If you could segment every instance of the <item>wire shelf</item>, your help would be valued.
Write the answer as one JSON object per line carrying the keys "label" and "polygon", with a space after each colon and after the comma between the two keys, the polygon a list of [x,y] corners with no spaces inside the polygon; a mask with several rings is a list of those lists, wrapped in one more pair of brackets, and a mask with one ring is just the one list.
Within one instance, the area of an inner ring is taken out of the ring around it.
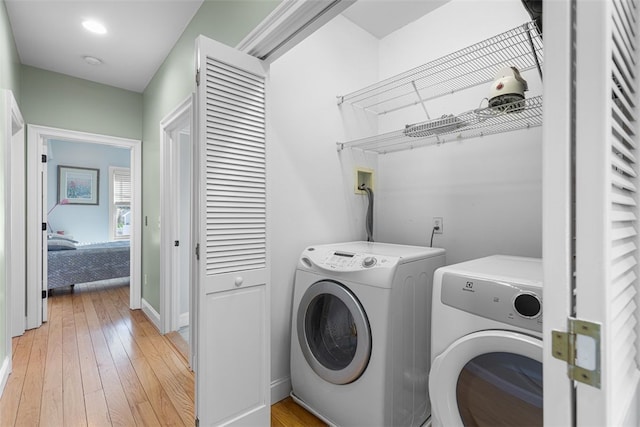
{"label": "wire shelf", "polygon": [[499,70],[507,66],[512,66],[522,71],[541,67],[543,62],[543,46],[542,39],[535,23],[532,21],[505,32],[390,78],[343,96],[338,96],[338,104],[345,102],[378,114],[382,114],[398,110],[434,98],[492,81]]}
{"label": "wire shelf", "polygon": [[383,154],[422,147],[451,141],[455,141],[488,135],[542,126],[542,96],[537,96],[531,98],[502,105],[498,108],[492,107],[477,109],[465,112],[456,116],[451,115],[436,119],[411,125],[407,125],[404,129],[343,143],[338,142],[338,151],[347,148],[354,148]]}

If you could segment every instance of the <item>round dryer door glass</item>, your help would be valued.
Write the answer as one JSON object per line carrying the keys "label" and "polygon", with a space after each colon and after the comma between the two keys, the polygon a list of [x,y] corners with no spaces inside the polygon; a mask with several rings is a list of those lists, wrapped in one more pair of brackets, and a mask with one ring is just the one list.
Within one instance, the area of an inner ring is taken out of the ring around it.
{"label": "round dryer door glass", "polygon": [[495,352],[480,355],[469,361],[461,371],[457,381],[456,395],[461,418],[465,426],[543,426],[543,402],[542,363],[522,355],[503,352]]}
{"label": "round dryer door glass", "polygon": [[346,384],[354,381],[361,376],[368,364],[371,351],[371,344],[368,320],[360,303],[350,290],[343,285],[330,281],[321,281],[312,285],[302,297],[298,314],[297,325],[299,341],[305,358],[314,371],[322,378],[334,384]]}

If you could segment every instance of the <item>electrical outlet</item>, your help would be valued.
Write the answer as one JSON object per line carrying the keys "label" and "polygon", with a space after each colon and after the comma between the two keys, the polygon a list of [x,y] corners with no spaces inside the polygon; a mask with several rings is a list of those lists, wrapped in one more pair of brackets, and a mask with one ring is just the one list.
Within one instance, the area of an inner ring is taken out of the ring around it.
{"label": "electrical outlet", "polygon": [[443,234],[443,218],[441,217],[434,217],[433,220],[433,228],[435,229],[434,233],[437,234]]}

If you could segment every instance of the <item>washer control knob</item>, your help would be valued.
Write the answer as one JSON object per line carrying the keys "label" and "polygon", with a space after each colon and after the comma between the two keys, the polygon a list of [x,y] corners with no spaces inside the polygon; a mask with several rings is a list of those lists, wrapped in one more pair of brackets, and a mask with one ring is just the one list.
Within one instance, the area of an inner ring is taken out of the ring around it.
{"label": "washer control knob", "polygon": [[521,293],[515,297],[513,304],[515,309],[518,314],[524,317],[529,318],[534,318],[539,316],[541,312],[542,306],[541,302],[537,295],[529,293]]}
{"label": "washer control knob", "polygon": [[377,261],[375,257],[365,257],[362,263],[362,264],[365,268],[369,268],[375,265]]}

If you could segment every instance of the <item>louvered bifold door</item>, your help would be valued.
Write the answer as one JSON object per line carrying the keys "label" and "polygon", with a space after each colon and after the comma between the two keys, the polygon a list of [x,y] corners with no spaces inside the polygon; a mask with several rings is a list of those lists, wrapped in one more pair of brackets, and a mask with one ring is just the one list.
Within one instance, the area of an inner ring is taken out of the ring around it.
{"label": "louvered bifold door", "polygon": [[638,389],[640,378],[638,366],[638,214],[637,210],[638,138],[638,33],[640,29],[637,0],[577,1],[576,74],[576,314],[578,318],[602,323],[601,354],[601,384],[600,389],[581,384],[577,386],[577,424],[611,426],[638,425]]}
{"label": "louvered bifold door", "polygon": [[264,64],[258,59],[201,36],[197,42],[198,56],[197,125],[199,138],[197,149],[199,196],[198,216],[199,241],[196,364],[196,411],[201,425],[268,425],[270,405],[269,346],[269,303],[267,237],[266,148],[266,97],[267,75]]}

